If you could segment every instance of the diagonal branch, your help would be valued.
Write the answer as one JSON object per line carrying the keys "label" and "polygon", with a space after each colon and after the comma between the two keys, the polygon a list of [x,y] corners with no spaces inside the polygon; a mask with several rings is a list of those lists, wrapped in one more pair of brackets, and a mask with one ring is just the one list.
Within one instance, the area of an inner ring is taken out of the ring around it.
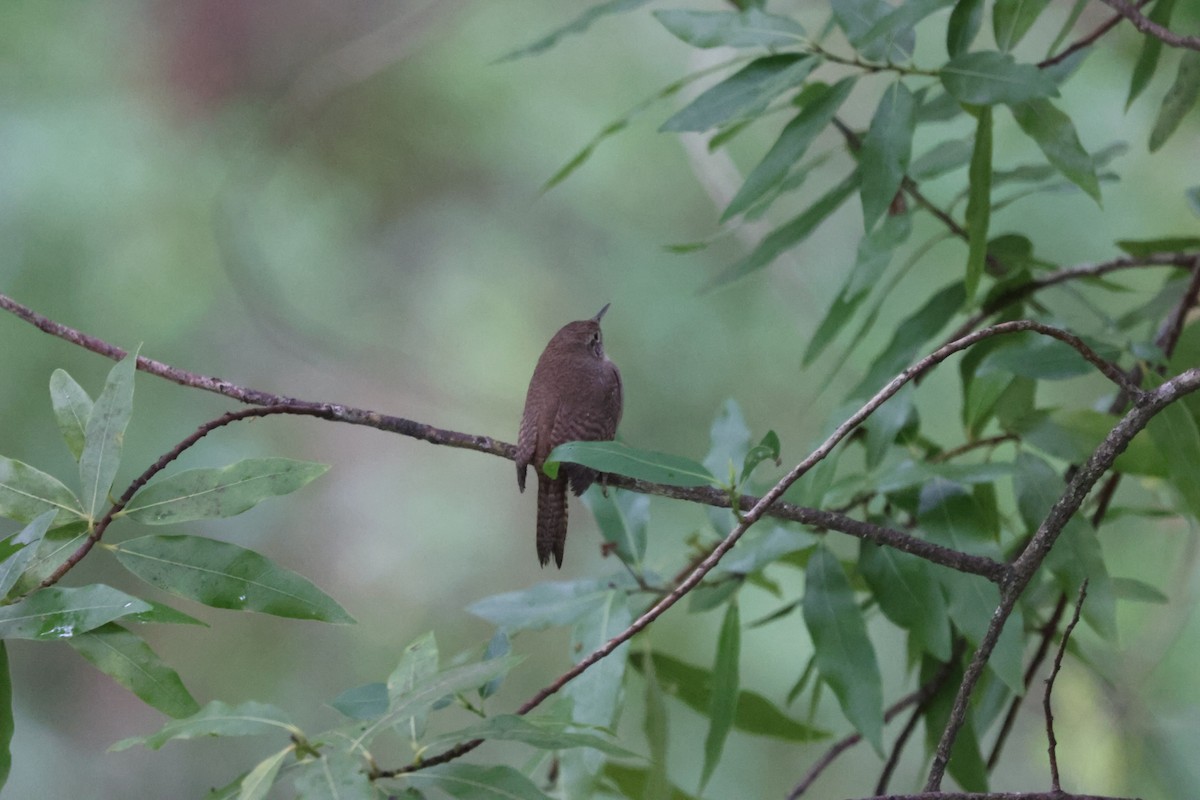
{"label": "diagonal branch", "polygon": [[1116,11],[1123,17],[1131,22],[1137,30],[1154,37],[1170,47],[1185,48],[1200,51],[1200,37],[1179,35],[1151,20],[1147,17],[1132,3],[1127,0],[1100,0]]}

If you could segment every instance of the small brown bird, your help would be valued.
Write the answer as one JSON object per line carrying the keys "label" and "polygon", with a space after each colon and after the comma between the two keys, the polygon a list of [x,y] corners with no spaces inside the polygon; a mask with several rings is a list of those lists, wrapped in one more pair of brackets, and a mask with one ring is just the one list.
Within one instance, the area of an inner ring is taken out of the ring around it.
{"label": "small brown bird", "polygon": [[576,495],[582,494],[598,476],[596,471],[576,464],[562,464],[557,479],[551,479],[541,470],[546,457],[557,445],[572,441],[605,441],[613,439],[622,413],[622,384],[619,369],[604,353],[600,322],[608,307],[607,303],[594,318],[568,323],[554,335],[539,358],[529,385],[519,433],[515,460],[519,487],[523,493],[527,466],[534,465],[538,480],[537,549],[539,561],[544,567],[552,554],[561,569],[567,530],[567,481]]}

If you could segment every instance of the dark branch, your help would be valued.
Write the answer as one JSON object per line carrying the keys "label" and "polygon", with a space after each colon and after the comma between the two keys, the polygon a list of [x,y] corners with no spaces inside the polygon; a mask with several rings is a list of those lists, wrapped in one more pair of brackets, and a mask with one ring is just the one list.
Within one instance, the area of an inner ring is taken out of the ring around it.
{"label": "dark branch", "polygon": [[[1124,18],[1121,14],[1115,14],[1090,33],[1071,44],[1060,53],[1039,62],[1037,66],[1043,69],[1060,63],[1076,52],[1090,46],[1114,27]],[[1151,0],[1139,0],[1138,7],[1146,5]]]}
{"label": "dark branch", "polygon": [[1200,51],[1200,37],[1186,36],[1176,34],[1143,15],[1138,8],[1127,0],[1101,0],[1107,5],[1113,8],[1123,17],[1131,22],[1137,30],[1154,37],[1171,47],[1184,48]]}
{"label": "dark branch", "polygon": [[1062,639],[1053,662],[1052,670],[1046,681],[1043,703],[1047,734],[1049,763],[1051,772],[1051,785],[1054,792],[1062,792],[1056,752],[1057,742],[1055,735],[1051,699],[1054,683],[1060,670],[1069,639],[1079,620],[1083,604],[1086,598],[1088,581],[1085,579],[1080,587],[1072,618],[1063,633]]}

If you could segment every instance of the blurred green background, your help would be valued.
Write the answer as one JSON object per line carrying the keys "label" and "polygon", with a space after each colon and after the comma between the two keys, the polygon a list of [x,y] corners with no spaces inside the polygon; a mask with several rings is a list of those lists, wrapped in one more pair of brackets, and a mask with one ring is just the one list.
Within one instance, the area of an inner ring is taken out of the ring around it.
{"label": "blurred green background", "polygon": [[[599,149],[579,173],[543,196],[539,187],[601,128],[676,77],[711,63],[668,35],[646,11],[609,19],[538,58],[495,63],[576,13],[548,0],[495,3],[188,0],[86,4],[11,0],[0,11],[0,289],[51,318],[173,365],[284,395],[340,402],[513,442],[529,375],[542,346],[559,326],[613,304],[605,320],[606,347],[625,375],[626,409],[619,436],[633,445],[702,458],[712,418],[727,397],[737,397],[756,436],[775,428],[789,462],[801,457],[912,303],[959,273],[964,247],[941,244],[891,294],[872,339],[843,364],[838,343],[809,370],[799,368],[804,346],[853,260],[861,223],[853,201],[802,246],[756,277],[710,295],[696,289],[763,235],[759,227],[733,228],[704,250],[677,256],[662,247],[712,236],[722,204],[738,186],[733,164],[695,140],[654,133],[678,101],[656,107]],[[462,610],[476,599],[550,580],[608,573],[593,523],[577,504],[563,573],[539,571],[532,546],[534,498],[517,494],[510,462],[318,420],[273,418],[222,430],[180,459],[182,469],[270,454],[326,462],[333,470],[308,488],[232,520],[186,527],[256,549],[314,580],[360,621],[345,628],[216,611],[174,600],[213,627],[147,630],[148,640],[201,701],[271,701],[314,729],[336,719],[324,702],[345,688],[384,678],[409,639],[435,628],[444,654],[485,642],[491,628]],[[1194,665],[1200,654],[1200,624],[1189,615],[1197,590],[1194,533],[1173,520],[1151,536],[1118,520],[1104,536],[1117,570],[1180,590],[1169,606],[1126,609],[1120,654],[1092,647],[1119,683],[1108,686],[1069,664],[1058,689],[1060,757],[1068,787],[1099,792],[1189,786],[1200,728]],[[10,646],[17,716],[13,771],[4,797],[195,797],[235,776],[280,743],[200,741],[105,754],[115,740],[157,729],[164,720],[64,646],[14,642]],[[1106,187],[1103,210],[1080,194],[1043,196],[1012,207],[993,219],[994,232],[1023,231],[1043,257],[1066,264],[1113,257],[1112,240],[1194,232],[1181,190],[1200,183],[1196,115],[1153,160],[1143,145],[1168,74],[1126,115],[1123,96],[1139,40],[1126,30],[1089,60],[1063,100],[1090,150],[1124,139],[1132,147],[1114,166],[1127,181]],[[59,441],[44,386],[59,366],[97,394],[110,363],[1,314],[0,452],[66,478],[75,466]],[[140,375],[119,484],[232,402]],[[781,797],[820,752],[735,734],[709,791],[709,797]],[[781,703],[809,651],[799,617],[745,633],[742,683]],[[493,707],[507,711],[569,664],[562,631],[522,637],[517,650],[531,655]],[[650,562],[674,572],[688,537],[708,524],[702,510],[655,499]],[[1046,785],[1040,714],[1031,706],[997,774],[1008,791]],[[710,664],[717,620],[674,612],[652,632],[656,644],[694,663]],[[671,776],[692,790],[706,721],[673,707]],[[923,414],[945,416],[945,443],[958,442],[955,370],[945,370],[920,392]],[[877,770],[874,755],[852,753],[819,784],[819,796],[865,792],[861,769]],[[891,699],[903,686],[900,637],[882,623],[873,628]],[[71,582],[100,580],[157,597],[96,551]],[[1040,158],[1007,119],[998,132],[997,161],[1010,165]],[[763,152],[775,131],[749,130],[731,148],[743,171]],[[882,79],[843,110],[854,126],[868,123]],[[1160,280],[1147,274],[1122,281],[1136,290],[1109,302],[1136,308]],[[774,609],[773,598],[747,589],[743,620]],[[629,742],[637,742],[639,690],[635,679],[626,700]],[[916,152],[966,129],[920,129]],[[1138,733],[1169,710],[1171,738]],[[1071,4],[1053,3],[1043,49]],[[1096,383],[1086,383],[1063,403],[1094,403]],[[910,753],[895,788],[914,782],[919,759]],[[840,733],[848,728],[828,703],[820,722]],[[943,203],[957,190],[957,179],[927,187]],[[1105,15],[1096,4],[1079,24],[1086,31]],[[838,179],[840,166],[816,173],[816,187]],[[109,531],[114,538],[138,534],[128,521]],[[937,231],[921,218],[913,242]],[[1077,325],[1097,324],[1082,303]],[[942,53],[934,36],[920,47]]]}

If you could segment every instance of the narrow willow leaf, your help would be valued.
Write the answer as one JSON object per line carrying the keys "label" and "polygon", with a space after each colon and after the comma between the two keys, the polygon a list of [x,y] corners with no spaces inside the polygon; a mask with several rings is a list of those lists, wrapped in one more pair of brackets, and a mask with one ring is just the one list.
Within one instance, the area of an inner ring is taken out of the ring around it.
{"label": "narrow willow leaf", "polygon": [[606,585],[594,580],[585,579],[577,581],[545,582],[526,589],[494,595],[475,602],[467,607],[468,612],[510,631],[543,629],[573,624],[589,612],[608,589]]}
{"label": "narrow willow leaf", "polygon": [[886,349],[875,359],[867,373],[848,396],[852,399],[871,395],[902,370],[909,365],[929,340],[936,335],[963,305],[964,293],[962,283],[954,283],[937,292],[920,308],[898,325]]}
{"label": "narrow willow leaf", "polygon": [[[1070,34],[1084,9],[1088,4],[1090,0],[1075,0],[1070,11],[1063,20],[1062,24],[1059,31],[1051,45],[1047,51],[1047,56],[1057,51],[1060,46]],[[1082,53],[1078,53],[1075,55],[1082,55]],[[1085,51],[1091,48],[1084,48]]]}
{"label": "narrow willow leaf", "polygon": [[1118,240],[1116,243],[1119,248],[1128,254],[1135,257],[1143,257],[1162,252],[1180,252],[1200,249],[1200,237],[1194,236],[1176,236],[1145,240]]}
{"label": "narrow willow leaf", "polygon": [[[438,672],[439,652],[433,632],[428,632],[415,640],[406,647],[397,666],[388,677],[387,684],[388,708],[398,704],[421,684],[433,678]],[[424,734],[427,715],[423,710],[411,715],[407,732],[414,742]]]}
{"label": "narrow willow leaf", "polygon": [[673,784],[667,783],[663,786],[656,785],[655,766],[648,771],[610,762],[605,767],[603,775],[624,798],[642,798],[646,800],[697,800],[694,796],[685,792]]}
{"label": "narrow willow leaf", "polygon": [[36,548],[36,552],[29,561],[14,587],[10,591],[10,595],[23,595],[33,591],[82,545],[88,535],[87,525],[82,519],[59,527],[50,529]]}
{"label": "narrow willow leaf", "polygon": [[[649,765],[639,793],[625,795],[643,797],[647,800],[671,800],[671,786],[667,772],[669,732],[669,716],[662,687],[657,679],[651,652],[647,644],[641,663],[645,684],[643,729],[647,740]],[[606,768],[605,777],[612,777]]]}
{"label": "narrow willow leaf", "polygon": [[137,355],[136,351],[129,354],[110,370],[105,386],[95,404],[87,425],[84,447],[79,460],[83,507],[89,517],[95,519],[106,502],[119,466],[125,430],[131,417]]}
{"label": "narrow willow leaf", "polygon": [[741,48],[754,47],[785,47],[800,44],[805,36],[805,30],[799,23],[790,18],[766,13],[757,8],[752,7],[739,12],[725,11],[711,12],[684,10],[666,10],[653,12],[656,19],[676,37],[692,46],[700,48],[727,47]]}
{"label": "narrow willow leaf", "polygon": [[559,463],[566,462],[581,464],[602,472],[619,474],[636,479],[676,486],[689,486],[716,485],[720,483],[703,466],[689,459],[677,456],[632,448],[614,441],[596,442],[570,442],[557,446],[547,457],[543,468],[545,473],[552,478],[557,478]]}
{"label": "narrow willow leaf", "polygon": [[704,746],[704,759],[698,794],[703,794],[709,780],[719,761],[737,709],[739,684],[740,635],[741,635],[738,605],[735,601],[728,604],[719,635],[713,670],[713,686],[708,713],[710,723]]}
{"label": "narrow willow leaf", "polygon": [[1141,580],[1130,578],[1117,577],[1112,579],[1115,594],[1119,599],[1163,605],[1170,602],[1170,598],[1157,588]]}
{"label": "narrow willow leaf", "polygon": [[109,623],[67,640],[71,646],[98,669],[132,692],[150,706],[173,718],[184,718],[196,713],[201,709],[183,684],[177,672],[164,663],[141,638],[116,623]]}
{"label": "narrow willow leaf", "polygon": [[515,741],[545,750],[564,750],[578,747],[591,748],[612,756],[624,758],[635,758],[636,754],[620,746],[601,731],[580,730],[578,725],[569,721],[545,716],[522,716],[511,714],[500,714],[464,729],[440,735],[423,743],[425,747],[441,747],[477,739]]}
{"label": "narrow willow leaf", "polygon": [[128,618],[128,622],[147,623],[178,624],[196,625],[208,627],[207,623],[178,610],[164,604],[153,601],[147,601],[151,607],[148,611],[132,615]]}
{"label": "narrow willow leaf", "polygon": [[820,548],[811,556],[808,563],[803,608],[803,616],[813,642],[817,669],[822,679],[833,691],[845,716],[872,746],[882,755],[882,725],[883,721],[882,680],[875,652],[867,635],[865,623],[853,591],[840,563],[827,549]]}
{"label": "narrow willow leaf", "polygon": [[955,139],[939,142],[924,154],[913,161],[909,169],[909,175],[918,182],[938,177],[968,165],[973,149],[973,137],[965,139]]}
{"label": "narrow willow leaf", "polygon": [[892,203],[907,170],[911,158],[912,138],[915,127],[915,103],[912,93],[902,81],[896,81],[886,89],[877,107],[860,151],[861,195],[865,230],[870,231]]}
{"label": "narrow willow leaf", "polygon": [[147,582],[169,592],[217,608],[254,611],[283,617],[341,623],[354,623],[353,618],[333,600],[300,575],[275,564],[260,554],[232,544],[195,536],[172,535],[142,537],[111,546],[118,560],[127,569]]}
{"label": "narrow willow leaf", "polygon": [[767,460],[774,462],[777,466],[781,466],[781,445],[778,435],[773,430],[769,430],[757,444],[747,452],[743,462],[742,472],[739,481],[745,483],[758,465]]}
{"label": "narrow willow leaf", "polygon": [[613,490],[605,491],[594,483],[581,499],[595,518],[605,541],[613,547],[613,552],[627,564],[638,566],[644,557],[647,541],[646,529],[649,516],[649,498],[644,494]]}
{"label": "narrow willow leaf", "polygon": [[51,374],[50,389],[52,405],[58,427],[69,449],[77,462],[80,458],[84,448],[87,425],[93,409],[93,401],[86,391],[64,370],[57,369]]}
{"label": "narrow willow leaf", "polygon": [[909,0],[872,23],[870,28],[858,38],[854,45],[861,50],[869,49],[878,41],[896,40],[912,34],[913,27],[923,19],[941,9],[955,4],[955,0]]}
{"label": "narrow willow leaf", "polygon": [[26,524],[50,509],[58,511],[55,520],[59,526],[85,515],[78,499],[73,492],[55,478],[22,462],[0,456],[0,516]]}
{"label": "narrow willow leaf", "polygon": [[420,790],[437,789],[458,800],[553,800],[545,794],[527,777],[519,771],[509,766],[483,766],[460,762],[436,766],[404,775],[405,784]]}
{"label": "narrow willow leaf", "polygon": [[0,607],[0,638],[16,638],[42,640],[67,639],[123,617],[149,610],[150,604],[101,583],[78,588],[53,587],[36,591],[17,603]]}
{"label": "narrow willow leaf", "polygon": [[891,31],[891,36],[884,36],[875,29],[876,24],[893,13],[895,8],[882,0],[833,0],[830,4],[835,20],[846,36],[864,58],[873,61],[905,61],[911,56],[915,43],[915,35],[911,27]]}
{"label": "narrow willow leaf", "polygon": [[1051,164],[1065,177],[1100,203],[1100,188],[1091,157],[1082,146],[1070,117],[1056,107],[1048,100],[1040,98],[1012,105],[1012,112],[1021,129],[1036,142]]}
{"label": "narrow willow leaf", "polygon": [[[995,371],[1003,371],[1022,376],[1044,380],[1059,380],[1091,374],[1096,370],[1077,350],[1064,342],[1038,333],[1026,331],[1007,336],[980,364],[976,374],[985,374]],[[1098,347],[1101,356],[1117,355],[1111,348]]]}
{"label": "narrow willow leaf", "polygon": [[1200,96],[1200,51],[1192,50],[1184,50],[1181,55],[1175,80],[1163,99],[1161,106],[1149,139],[1149,150],[1154,153],[1169,139]]}
{"label": "narrow willow leaf", "polygon": [[818,134],[825,130],[855,85],[855,78],[846,78],[831,86],[822,88],[783,129],[778,138],[759,164],[754,167],[722,215],[721,223],[746,211],[786,177],[791,169],[803,156]]}
{"label": "narrow willow leaf", "polygon": [[1011,51],[1031,28],[1048,4],[1050,0],[997,0],[993,9],[993,30],[996,41],[1001,50],[1005,52]]}
{"label": "narrow willow leaf", "polygon": [[783,253],[801,243],[854,192],[859,183],[859,173],[857,169],[839,184],[828,191],[811,206],[795,218],[772,231],[749,255],[724,270],[707,283],[700,291],[706,291],[734,281],[767,266]]}
{"label": "narrow willow leaf", "polygon": [[941,81],[947,92],[960,102],[967,105],[988,106],[995,104],[1020,102],[1036,98],[1058,96],[1058,90],[1054,81],[1041,70],[1031,64],[1017,63],[1010,55],[994,51],[974,51],[960,54],[951,59],[940,71]]}
{"label": "narrow willow leaf", "polygon": [[917,557],[891,548],[878,546],[865,541],[861,543],[859,569],[874,593],[885,616],[903,629],[908,630],[921,649],[943,662],[951,657],[951,633],[944,596],[930,573],[928,563]]}
{"label": "narrow willow leaf", "polygon": [[298,798],[305,800],[379,800],[379,796],[367,772],[368,766],[358,753],[341,750],[323,752],[320,757],[299,764],[290,771]]}
{"label": "narrow willow leaf", "polygon": [[222,468],[188,470],[149,484],[136,494],[122,513],[143,524],[167,524],[237,515],[253,507],[266,498],[288,494],[302,487],[327,471],[328,465],[278,458],[245,459]]}
{"label": "narrow willow leaf", "polygon": [[[973,705],[967,709],[965,719],[951,750],[947,771],[966,791],[986,792],[988,788],[988,771],[980,750],[976,729],[977,720]],[[949,718],[955,701],[955,690],[962,680],[962,668],[955,664],[941,687],[929,701],[924,720],[927,751],[933,752]],[[922,685],[928,685],[944,668],[944,663],[926,657],[922,661],[919,679]]]}
{"label": "narrow willow leaf", "polygon": [[964,283],[965,299],[968,304],[972,303],[984,271],[986,259],[991,206],[992,151],[993,147],[992,124],[992,107],[986,106],[979,109],[975,145],[969,169],[969,191],[966,218],[968,233],[968,254]]}
{"label": "narrow willow leaf", "polygon": [[382,716],[387,711],[389,703],[389,696],[387,684],[383,682],[374,682],[343,691],[333,700],[329,702],[331,706],[349,718],[356,720],[371,720]]}
{"label": "narrow willow leaf", "polygon": [[706,469],[713,474],[729,474],[735,464],[742,461],[750,446],[751,432],[739,404],[732,398],[727,398],[710,426],[710,448],[703,462]]}
{"label": "narrow willow leaf", "polygon": [[703,132],[720,125],[756,116],[766,109],[771,100],[783,93],[799,87],[805,78],[819,63],[815,57],[798,54],[780,54],[767,56],[757,59],[706,91],[666,121],[659,129],[665,132]]}
{"label": "narrow willow leaf", "polygon": [[6,644],[0,640],[0,791],[5,786],[10,773],[12,764],[11,743],[15,730],[14,718],[12,704],[12,685]]}
{"label": "narrow willow leaf", "polygon": [[22,575],[37,552],[39,547],[57,512],[51,509],[38,516],[21,531],[0,542],[0,598],[5,598]]}
{"label": "narrow willow leaf", "polygon": [[238,736],[282,733],[286,735],[299,734],[300,730],[293,725],[286,714],[275,706],[251,701],[232,707],[220,701],[212,701],[193,716],[169,722],[154,734],[122,740],[110,747],[110,751],[120,751],[139,744],[155,751],[172,739],[189,739],[204,736]]}
{"label": "narrow willow leaf", "polygon": [[241,779],[239,786],[238,800],[265,800],[274,784],[280,769],[287,757],[295,751],[295,746],[289,746],[262,761]]}
{"label": "narrow willow leaf", "polygon": [[564,37],[585,32],[596,20],[606,16],[634,10],[646,4],[649,0],[608,0],[588,8],[569,23],[556,29],[529,45],[510,52],[497,60],[500,62],[514,60],[539,54],[552,48]]}
{"label": "narrow willow leaf", "polygon": [[983,0],[958,0],[950,16],[947,30],[946,43],[948,54],[953,58],[969,50],[982,25],[983,7]]}
{"label": "narrow willow leaf", "polygon": [[[1125,106],[1127,110],[1148,85],[1157,68],[1162,48],[1162,41],[1154,36],[1148,35],[1143,38],[1142,48],[1132,73],[1128,95]],[[1157,0],[1148,16],[1151,21],[1168,28],[1176,0]]]}
{"label": "narrow willow leaf", "polygon": [[1183,404],[1173,403],[1164,408],[1152,418],[1147,426],[1149,433],[1168,469],[1171,483],[1183,499],[1188,513],[1195,519],[1200,519],[1200,431],[1194,418]]}

